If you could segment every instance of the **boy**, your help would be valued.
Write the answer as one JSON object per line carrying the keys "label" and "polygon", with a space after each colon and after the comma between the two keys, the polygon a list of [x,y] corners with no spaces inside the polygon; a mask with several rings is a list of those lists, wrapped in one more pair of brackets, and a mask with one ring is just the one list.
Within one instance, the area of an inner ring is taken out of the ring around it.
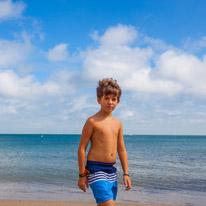
{"label": "boy", "polygon": [[[123,136],[123,130],[121,122],[117,119],[112,116],[112,112],[120,102],[121,93],[121,89],[115,80],[107,78],[99,81],[99,85],[97,88],[97,100],[101,107],[100,111],[88,119],[83,127],[82,134],[78,150],[79,175],[79,179],[78,184],[79,188],[85,192],[88,187],[88,182],[92,190],[98,206],[114,206],[114,200],[116,200],[117,190],[117,179],[116,164],[115,164],[117,152],[119,156],[124,174],[124,185],[128,191],[131,187],[131,183],[128,172],[128,168],[127,155],[124,143]],[[86,149],[90,140],[91,142],[91,146],[88,153],[87,158],[87,163],[85,167]]]}

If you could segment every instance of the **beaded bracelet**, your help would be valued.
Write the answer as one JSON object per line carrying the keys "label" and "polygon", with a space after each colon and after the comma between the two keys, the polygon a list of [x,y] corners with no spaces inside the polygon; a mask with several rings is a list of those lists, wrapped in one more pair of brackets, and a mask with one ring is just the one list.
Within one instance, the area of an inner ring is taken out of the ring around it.
{"label": "beaded bracelet", "polygon": [[123,174],[123,176],[128,176],[129,178],[129,174]]}
{"label": "beaded bracelet", "polygon": [[84,177],[88,175],[86,174],[90,174],[89,170],[85,169],[84,173],[80,174],[79,173],[79,177]]}
{"label": "beaded bracelet", "polygon": [[83,174],[79,174],[79,177],[83,177],[88,176],[86,174],[82,173]]}

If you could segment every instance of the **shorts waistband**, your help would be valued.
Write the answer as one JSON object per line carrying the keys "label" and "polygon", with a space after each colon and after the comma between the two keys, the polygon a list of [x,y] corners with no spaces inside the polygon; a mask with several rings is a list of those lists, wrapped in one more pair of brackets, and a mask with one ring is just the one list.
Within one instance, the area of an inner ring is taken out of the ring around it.
{"label": "shorts waistband", "polygon": [[114,173],[117,171],[116,163],[115,162],[113,163],[107,163],[95,161],[87,161],[86,167],[87,171],[88,169],[90,173],[91,174],[95,173],[99,171],[105,172],[109,174]]}

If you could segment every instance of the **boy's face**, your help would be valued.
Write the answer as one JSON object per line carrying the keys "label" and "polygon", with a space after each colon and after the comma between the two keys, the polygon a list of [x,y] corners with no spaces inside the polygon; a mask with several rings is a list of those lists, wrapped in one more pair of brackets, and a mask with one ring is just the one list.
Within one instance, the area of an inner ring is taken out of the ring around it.
{"label": "boy's face", "polygon": [[100,98],[97,99],[99,104],[101,105],[101,109],[108,113],[112,112],[116,107],[118,105],[119,101],[117,97],[118,96],[116,96],[112,94],[108,95],[104,95]]}

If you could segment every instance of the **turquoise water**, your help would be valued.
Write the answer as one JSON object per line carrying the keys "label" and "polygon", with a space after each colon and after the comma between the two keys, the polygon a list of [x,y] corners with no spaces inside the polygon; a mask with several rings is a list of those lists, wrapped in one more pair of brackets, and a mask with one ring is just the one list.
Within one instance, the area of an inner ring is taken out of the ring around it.
{"label": "turquoise water", "polygon": [[[117,162],[119,168],[118,172],[119,186],[118,202],[122,202],[130,200],[135,202],[146,203],[177,203],[201,206],[206,204],[206,136],[167,136],[125,135],[125,142],[128,154],[128,159],[129,169],[133,186],[132,190],[128,192],[124,192],[122,181],[122,175],[121,166],[118,159]],[[77,184],[78,176],[77,151],[80,135],[44,135],[42,138],[41,135],[11,135],[0,135],[0,199],[35,199],[85,201],[91,201],[93,198],[90,189],[85,195],[78,189]]]}

